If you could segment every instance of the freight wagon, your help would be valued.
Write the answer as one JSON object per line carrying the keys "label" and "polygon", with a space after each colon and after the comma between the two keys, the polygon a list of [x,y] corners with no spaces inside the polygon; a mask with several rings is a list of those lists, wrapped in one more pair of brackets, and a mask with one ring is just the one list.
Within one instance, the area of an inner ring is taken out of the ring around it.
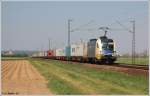
{"label": "freight wagon", "polygon": [[76,43],[71,45],[71,60],[74,61],[78,61],[83,62],[87,61],[87,43],[86,43],[80,42],[82,43]]}
{"label": "freight wagon", "polygon": [[55,59],[60,60],[65,60],[65,55],[66,57],[65,52],[65,48],[61,48],[63,49],[60,48],[58,49],[56,49],[55,52]]}
{"label": "freight wagon", "polygon": [[50,48],[47,52],[47,56],[46,56],[42,58],[49,59],[54,59],[55,57],[54,53],[55,55],[55,51],[51,49]]}
{"label": "freight wagon", "polygon": [[45,51],[36,51],[38,52],[34,52],[31,57],[40,57],[38,58],[43,57],[47,56],[47,52]]}

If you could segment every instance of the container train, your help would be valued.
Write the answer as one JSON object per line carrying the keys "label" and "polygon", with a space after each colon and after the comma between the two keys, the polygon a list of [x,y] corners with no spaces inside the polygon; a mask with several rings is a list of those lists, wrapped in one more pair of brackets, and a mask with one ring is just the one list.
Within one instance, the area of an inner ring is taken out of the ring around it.
{"label": "container train", "polygon": [[[110,39],[104,35],[105,36],[102,36],[96,39],[90,39],[87,43],[83,42],[71,44],[68,48],[68,45],[67,47],[51,50],[47,50],[49,51],[42,53],[45,55],[41,56],[40,54],[40,57],[50,59],[62,60],[66,60],[82,62],[99,63],[112,63],[117,60],[116,56],[115,43],[113,40],[114,39]],[[35,55],[33,55],[36,57],[39,57]]]}

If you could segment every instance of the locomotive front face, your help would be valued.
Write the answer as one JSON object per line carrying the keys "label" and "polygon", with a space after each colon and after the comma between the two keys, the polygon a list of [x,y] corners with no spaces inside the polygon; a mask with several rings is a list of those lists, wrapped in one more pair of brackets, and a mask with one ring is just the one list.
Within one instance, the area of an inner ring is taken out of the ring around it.
{"label": "locomotive front face", "polygon": [[97,41],[96,52],[96,59],[107,61],[115,61],[116,59],[115,52],[115,48],[114,43],[112,39],[108,39],[107,37],[103,36],[104,37],[99,37],[101,38]]}

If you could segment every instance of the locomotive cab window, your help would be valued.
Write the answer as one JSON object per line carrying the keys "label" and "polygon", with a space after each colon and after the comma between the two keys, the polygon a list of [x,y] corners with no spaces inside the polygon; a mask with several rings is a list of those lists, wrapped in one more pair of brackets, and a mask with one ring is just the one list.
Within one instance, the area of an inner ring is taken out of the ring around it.
{"label": "locomotive cab window", "polygon": [[107,48],[108,44],[107,43],[103,43],[102,49],[105,50],[109,49]]}
{"label": "locomotive cab window", "polygon": [[113,44],[109,44],[108,46],[109,50],[113,51],[114,47],[114,45]]}
{"label": "locomotive cab window", "polygon": [[114,45],[113,44],[103,43],[102,49],[105,50],[109,50],[113,51],[114,47]]}

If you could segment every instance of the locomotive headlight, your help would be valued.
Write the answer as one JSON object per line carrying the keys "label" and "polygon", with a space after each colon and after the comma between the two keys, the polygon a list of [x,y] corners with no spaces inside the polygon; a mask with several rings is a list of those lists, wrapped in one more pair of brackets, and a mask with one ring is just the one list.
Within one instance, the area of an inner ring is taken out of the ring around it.
{"label": "locomotive headlight", "polygon": [[114,52],[112,55],[113,56],[115,56]]}
{"label": "locomotive headlight", "polygon": [[116,56],[116,51],[114,51],[112,55],[112,56]]}

